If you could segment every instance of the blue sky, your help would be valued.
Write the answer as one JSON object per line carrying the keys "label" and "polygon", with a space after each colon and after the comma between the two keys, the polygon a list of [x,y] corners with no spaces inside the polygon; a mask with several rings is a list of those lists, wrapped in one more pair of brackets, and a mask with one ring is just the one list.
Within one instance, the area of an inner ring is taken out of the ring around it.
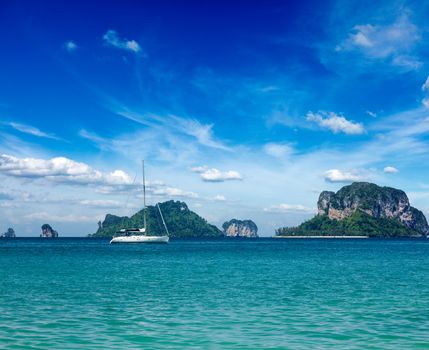
{"label": "blue sky", "polygon": [[403,189],[408,193],[412,204],[429,214],[428,147],[429,117],[429,26],[427,22],[429,1],[311,1],[303,3],[284,1],[236,2],[210,1],[206,2],[124,1],[108,4],[96,1],[90,3],[13,1],[0,4],[0,179],[0,221],[4,230],[11,226],[21,235],[38,235],[41,224],[48,222],[63,235],[83,235],[96,231],[96,222],[108,212],[128,216],[141,207],[140,160],[146,159],[149,203],[172,199],[185,201],[195,211],[217,225],[231,218],[254,219],[263,235],[272,235],[276,227],[297,224],[315,214],[318,195],[323,189],[336,190],[353,181],[367,181]]}

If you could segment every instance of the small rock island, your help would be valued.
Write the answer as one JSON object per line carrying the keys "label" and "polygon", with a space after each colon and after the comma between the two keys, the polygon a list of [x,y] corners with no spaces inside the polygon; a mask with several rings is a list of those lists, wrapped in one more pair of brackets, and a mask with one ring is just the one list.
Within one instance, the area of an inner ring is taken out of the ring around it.
{"label": "small rock island", "polygon": [[323,191],[320,195],[317,203],[318,213],[314,218],[301,224],[297,227],[288,227],[276,229],[276,236],[356,236],[379,237],[427,237],[429,233],[429,226],[423,213],[410,205],[409,200],[404,191],[388,187],[381,187],[375,184],[364,182],[356,182],[342,188],[337,192]]}
{"label": "small rock island", "polygon": [[58,236],[58,232],[53,229],[49,224],[43,224],[41,228],[42,232],[40,235],[41,238],[57,238]]}
{"label": "small rock island", "polygon": [[258,228],[256,224],[251,220],[241,220],[233,219],[229,221],[222,224],[222,226],[224,235],[228,237],[241,237],[254,238],[258,237]]}
{"label": "small rock island", "polygon": [[8,228],[8,230],[4,233],[0,237],[5,238],[14,238],[16,237],[15,232],[13,228]]}

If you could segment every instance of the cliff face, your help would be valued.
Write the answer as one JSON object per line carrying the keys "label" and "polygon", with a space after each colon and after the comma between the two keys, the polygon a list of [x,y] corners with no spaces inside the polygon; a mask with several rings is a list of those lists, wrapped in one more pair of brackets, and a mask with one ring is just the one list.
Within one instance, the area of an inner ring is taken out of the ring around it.
{"label": "cliff face", "polygon": [[253,221],[249,220],[239,220],[233,219],[224,223],[222,226],[224,235],[230,237],[258,237],[257,233],[258,229],[256,225]]}
{"label": "cliff face", "polygon": [[40,235],[40,237],[45,238],[57,238],[58,236],[58,232],[53,229],[49,224],[43,224],[41,228],[42,232]]}
{"label": "cliff face", "polygon": [[321,216],[326,215],[331,219],[342,220],[349,217],[357,211],[363,212],[376,219],[394,219],[399,221],[403,226],[417,231],[425,235],[429,235],[429,227],[425,217],[422,212],[415,208],[411,207],[407,196],[404,191],[388,187],[381,187],[374,184],[362,182],[358,182],[342,188],[336,193],[328,191],[325,191],[320,194],[318,202],[318,214]]}

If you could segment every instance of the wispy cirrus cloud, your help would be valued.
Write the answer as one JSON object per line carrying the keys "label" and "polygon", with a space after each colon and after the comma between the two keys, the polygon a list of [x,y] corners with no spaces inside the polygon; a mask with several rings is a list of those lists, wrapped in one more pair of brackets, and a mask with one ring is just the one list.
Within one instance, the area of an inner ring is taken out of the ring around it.
{"label": "wispy cirrus cloud", "polygon": [[358,123],[348,120],[344,116],[331,112],[326,112],[322,111],[317,113],[308,112],[306,118],[308,121],[313,122],[320,126],[321,128],[328,129],[335,133],[343,133],[353,135],[361,134],[365,132],[365,130],[362,123]]}
{"label": "wispy cirrus cloud", "polygon": [[119,49],[129,51],[136,53],[137,53],[141,52],[141,48],[138,42],[134,40],[130,40],[123,38],[119,37],[118,33],[114,30],[108,30],[103,36],[103,40],[105,44],[105,45]]}
{"label": "wispy cirrus cloud", "polygon": [[273,157],[279,158],[283,158],[292,155],[295,151],[293,146],[289,143],[268,143],[263,146],[263,148],[264,152],[269,155]]}
{"label": "wispy cirrus cloud", "polygon": [[194,118],[187,118],[171,114],[161,115],[153,113],[141,113],[129,110],[128,108],[123,107],[119,109],[114,109],[111,111],[120,116],[146,126],[153,128],[162,127],[164,132],[170,131],[175,134],[184,135],[191,137],[198,142],[199,145],[211,148],[214,148],[228,151],[232,149],[229,147],[215,137],[213,130],[214,124],[204,124]]}
{"label": "wispy cirrus cloud", "polygon": [[422,103],[425,107],[429,109],[429,76],[428,76],[425,82],[422,86],[422,90],[425,94],[425,96],[422,101]]}
{"label": "wispy cirrus cloud", "polygon": [[60,140],[62,139],[53,134],[47,133],[33,126],[28,125],[20,123],[12,122],[4,122],[1,124],[6,125],[22,133],[38,137],[52,139],[56,140]]}
{"label": "wispy cirrus cloud", "polygon": [[421,34],[418,27],[410,20],[409,13],[405,10],[392,23],[370,23],[355,25],[350,31],[346,39],[345,39],[334,48],[337,53],[358,54],[367,62],[385,62],[406,70],[416,70],[422,66],[422,61],[414,51],[421,38]]}

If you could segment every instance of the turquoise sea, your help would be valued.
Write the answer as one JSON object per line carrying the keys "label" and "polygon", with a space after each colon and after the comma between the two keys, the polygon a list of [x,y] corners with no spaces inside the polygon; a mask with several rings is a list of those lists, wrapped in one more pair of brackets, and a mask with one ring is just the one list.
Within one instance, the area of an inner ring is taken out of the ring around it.
{"label": "turquoise sea", "polygon": [[272,239],[176,240],[167,245],[109,245],[109,240],[60,238],[55,240],[29,239],[0,240],[0,348],[9,349],[290,349],[429,349],[429,240],[276,240]]}

